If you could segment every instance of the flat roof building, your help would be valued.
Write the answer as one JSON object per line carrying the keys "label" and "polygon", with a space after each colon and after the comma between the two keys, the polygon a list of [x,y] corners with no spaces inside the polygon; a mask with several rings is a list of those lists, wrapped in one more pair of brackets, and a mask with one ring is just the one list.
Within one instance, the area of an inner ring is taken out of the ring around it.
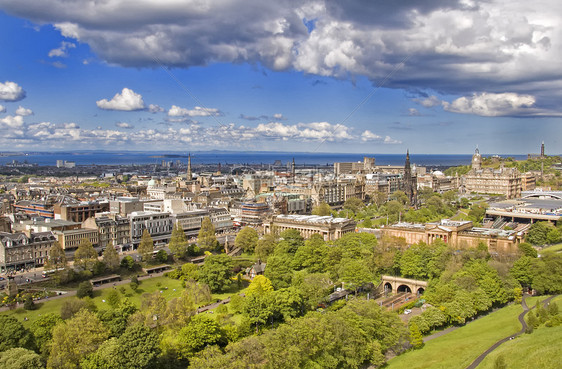
{"label": "flat roof building", "polygon": [[290,229],[295,229],[299,231],[304,238],[309,238],[315,234],[319,234],[327,241],[335,240],[340,238],[345,234],[355,232],[356,222],[353,220],[345,218],[335,218],[331,216],[301,215],[278,215],[273,217],[264,223],[264,231],[266,234],[271,233],[274,228],[281,232]]}

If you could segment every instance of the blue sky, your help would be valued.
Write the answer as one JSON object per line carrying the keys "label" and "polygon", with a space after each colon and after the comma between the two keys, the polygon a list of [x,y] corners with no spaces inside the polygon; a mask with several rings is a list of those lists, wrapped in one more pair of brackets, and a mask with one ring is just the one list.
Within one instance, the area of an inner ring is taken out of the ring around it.
{"label": "blue sky", "polygon": [[0,0],[0,151],[21,150],[113,149],[126,150],[176,150],[187,151],[219,149],[366,153],[404,153],[408,148],[415,153],[471,153],[477,145],[483,153],[524,154],[537,151],[544,140],[548,154],[560,153],[562,78],[562,6],[555,1],[524,2],[479,1],[402,1],[398,5],[380,1],[298,1],[184,0],[138,1],[134,8],[126,0],[107,0],[102,2],[50,0]]}

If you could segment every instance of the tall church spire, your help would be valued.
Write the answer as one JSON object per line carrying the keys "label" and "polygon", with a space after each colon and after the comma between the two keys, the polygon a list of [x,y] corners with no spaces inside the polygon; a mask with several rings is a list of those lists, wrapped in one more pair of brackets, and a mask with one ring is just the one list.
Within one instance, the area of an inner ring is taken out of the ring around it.
{"label": "tall church spire", "polygon": [[414,179],[412,176],[410,161],[409,148],[407,152],[404,169],[403,189],[409,200],[411,205],[415,205],[416,201],[415,199],[416,193],[416,187],[414,183]]}
{"label": "tall church spire", "polygon": [[192,171],[191,160],[191,156],[189,152],[188,154],[188,161],[187,176],[187,180],[190,181],[192,180]]}

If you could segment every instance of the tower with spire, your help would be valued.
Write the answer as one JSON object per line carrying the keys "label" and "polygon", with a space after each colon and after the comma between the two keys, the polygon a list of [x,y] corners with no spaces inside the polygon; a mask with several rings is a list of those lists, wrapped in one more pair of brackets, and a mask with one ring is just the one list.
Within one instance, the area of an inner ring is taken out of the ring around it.
{"label": "tower with spire", "polygon": [[193,177],[192,176],[191,156],[189,152],[188,155],[188,163],[187,174],[187,178],[186,176],[187,181],[191,181]]}
{"label": "tower with spire", "polygon": [[482,166],[482,158],[480,153],[479,152],[478,145],[475,150],[475,152],[472,158],[472,162],[471,166],[473,170],[481,170]]}
{"label": "tower with spire", "polygon": [[293,156],[291,168],[292,183],[295,183],[295,160]]}
{"label": "tower with spire", "polygon": [[407,151],[406,159],[404,169],[403,188],[404,192],[407,196],[410,202],[410,205],[415,206],[416,202],[416,177],[412,175],[410,160],[409,149]]}

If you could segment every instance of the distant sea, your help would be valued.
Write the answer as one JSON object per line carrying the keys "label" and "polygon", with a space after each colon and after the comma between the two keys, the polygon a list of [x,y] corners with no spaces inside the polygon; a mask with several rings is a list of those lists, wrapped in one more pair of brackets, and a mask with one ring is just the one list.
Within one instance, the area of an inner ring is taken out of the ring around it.
{"label": "distant sea", "polygon": [[[330,165],[336,162],[345,162],[362,161],[364,156],[375,157],[375,165],[403,165],[405,160],[405,154],[356,154],[336,153],[274,152],[252,151],[243,152],[229,151],[200,151],[202,152],[191,152],[193,165],[202,164],[274,164],[278,159],[284,165],[294,159],[297,165],[307,164],[316,165]],[[68,151],[64,152],[0,152],[0,165],[11,163],[15,160],[21,163],[25,161],[31,164],[37,164],[41,166],[55,166],[57,160],[73,161],[78,165],[120,165],[143,164],[160,164],[162,160],[175,162],[179,160],[185,164],[187,160],[187,153],[171,152],[147,152],[125,151],[120,152],[98,151]],[[422,166],[454,166],[471,164],[472,154],[449,155],[445,154],[411,154],[411,163]],[[518,160],[525,160],[527,155],[501,155],[505,157],[510,156]]]}

